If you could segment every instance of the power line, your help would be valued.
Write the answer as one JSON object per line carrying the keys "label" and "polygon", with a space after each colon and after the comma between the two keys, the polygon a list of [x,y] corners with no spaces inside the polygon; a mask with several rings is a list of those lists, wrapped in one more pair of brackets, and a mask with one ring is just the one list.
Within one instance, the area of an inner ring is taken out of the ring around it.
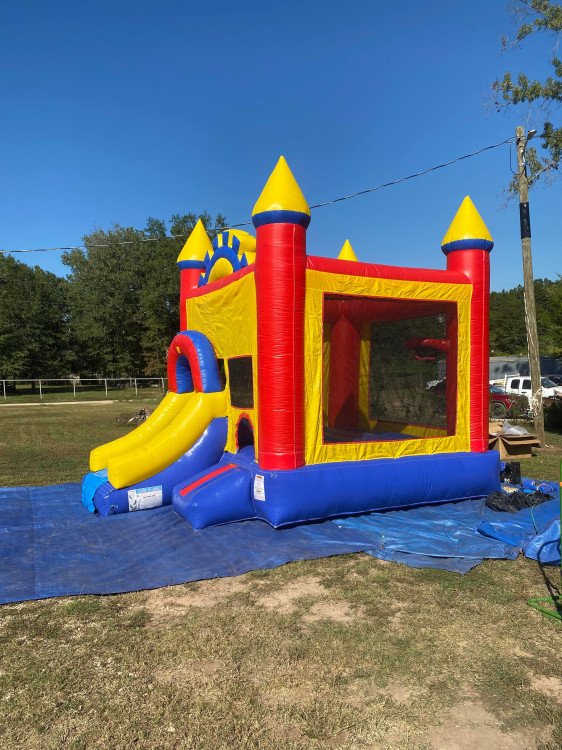
{"label": "power line", "polygon": [[514,138],[509,138],[500,142],[481,148],[477,150],[426,169],[371,188],[369,188],[344,196],[313,205],[312,204],[311,209],[318,208],[326,206],[380,190],[387,187],[393,186],[438,170],[493,149],[506,144],[514,142]]}
{"label": "power line", "polygon": [[[46,248],[18,249],[10,250],[0,249],[1,253],[27,253],[40,252],[63,251],[82,250],[92,248],[108,248],[117,245],[131,245],[139,243],[145,243],[187,238],[188,234],[177,234],[175,235],[168,235],[155,237],[137,238],[133,240],[124,240],[111,243],[88,243],[88,245],[59,246]],[[207,230],[211,232],[218,232],[250,225],[251,221],[240,223],[222,227],[217,227]]]}
{"label": "power line", "polygon": [[[397,179],[310,206],[311,210],[331,205],[378,191],[428,174],[447,167],[466,159],[476,156],[506,144],[512,144],[515,138],[511,137],[494,144],[489,145],[442,163]],[[0,249],[1,253],[62,252],[76,250],[82,250],[90,248],[106,248],[118,245],[128,245],[186,238],[188,234],[177,234],[160,237],[150,237],[119,241],[114,243],[90,243],[86,245],[61,246],[45,248],[19,249],[11,250]],[[214,227],[209,231],[216,232],[225,231],[229,229],[245,227],[251,225],[252,221],[246,221],[223,227]]]}

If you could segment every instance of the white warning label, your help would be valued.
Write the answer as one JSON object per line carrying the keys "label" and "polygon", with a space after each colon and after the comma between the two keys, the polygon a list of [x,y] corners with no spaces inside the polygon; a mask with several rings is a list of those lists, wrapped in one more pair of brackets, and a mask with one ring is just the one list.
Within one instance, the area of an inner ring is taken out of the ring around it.
{"label": "white warning label", "polygon": [[148,487],[130,490],[128,492],[128,499],[129,511],[134,511],[154,508],[162,506],[163,493],[161,485],[159,486]]}
{"label": "white warning label", "polygon": [[264,475],[255,474],[254,482],[254,499],[260,501],[266,501],[265,492],[264,479]]}

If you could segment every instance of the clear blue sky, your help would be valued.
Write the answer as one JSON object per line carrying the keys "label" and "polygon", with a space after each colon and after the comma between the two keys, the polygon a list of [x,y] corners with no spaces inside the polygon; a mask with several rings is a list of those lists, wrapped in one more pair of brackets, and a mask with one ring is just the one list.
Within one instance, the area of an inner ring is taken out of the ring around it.
{"label": "clear blue sky", "polygon": [[[177,212],[222,211],[232,223],[245,220],[279,154],[285,154],[310,204],[390,180],[508,137],[527,112],[500,115],[488,110],[490,83],[508,69],[544,76],[552,40],[531,39],[521,50],[502,55],[500,38],[515,28],[505,2],[485,0],[387,3],[371,0],[283,2],[148,0],[77,1],[0,0],[0,248],[20,248],[75,244],[95,226],[107,228],[114,222],[144,228],[147,216],[166,218]],[[310,253],[335,256],[347,237],[362,260],[417,266],[444,267],[439,243],[464,194],[470,194],[497,242],[492,257],[492,287],[501,290],[522,280],[517,202],[504,209],[502,191],[510,176],[507,146],[433,174],[377,193],[313,212],[308,243]],[[549,189],[539,188],[531,195],[535,275],[553,277],[562,270],[561,182]],[[66,273],[57,253],[16,256],[60,274]]]}

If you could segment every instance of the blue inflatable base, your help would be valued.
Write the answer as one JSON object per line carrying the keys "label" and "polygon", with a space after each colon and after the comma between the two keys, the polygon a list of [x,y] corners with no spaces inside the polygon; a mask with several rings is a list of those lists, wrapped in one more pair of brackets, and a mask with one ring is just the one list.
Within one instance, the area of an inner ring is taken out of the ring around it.
{"label": "blue inflatable base", "polygon": [[[486,558],[515,558],[523,547],[530,555],[547,548],[554,564],[560,555],[558,498],[529,511],[512,514],[494,512],[485,507],[483,499],[416,508],[275,530],[269,524],[253,520],[195,531],[169,506],[143,512],[119,514],[105,518],[88,512],[82,504],[80,484],[43,487],[0,488],[0,603],[67,595],[119,593],[212,578],[238,575],[251,570],[273,568],[288,562],[362,551],[379,558],[417,566],[465,572]],[[487,536],[477,531],[485,523]]]}
{"label": "blue inflatable base", "polygon": [[252,446],[234,454],[226,453],[217,464],[175,487],[172,500],[174,509],[196,529],[252,518],[264,520],[276,528],[307,522],[349,515],[481,497],[500,489],[499,455],[497,451],[406,456],[392,459],[316,464],[292,470],[268,471],[261,469],[255,460]]}

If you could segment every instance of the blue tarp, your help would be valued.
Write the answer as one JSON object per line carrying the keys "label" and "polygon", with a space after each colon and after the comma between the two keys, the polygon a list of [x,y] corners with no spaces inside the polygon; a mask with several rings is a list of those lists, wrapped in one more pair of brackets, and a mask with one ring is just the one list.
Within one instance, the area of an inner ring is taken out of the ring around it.
{"label": "blue tarp", "polygon": [[[339,527],[354,531],[371,539],[372,549],[367,552],[378,558],[409,564],[415,567],[437,567],[462,573],[466,572],[486,558],[515,559],[521,550],[525,550],[531,541],[559,518],[559,499],[554,499],[532,509],[526,509],[514,514],[494,511],[486,507],[484,500],[478,499],[443,505],[422,507],[384,513],[376,513],[334,521]],[[551,529],[549,539],[552,551],[556,544]],[[557,563],[556,558],[547,559],[541,554],[541,562]],[[537,558],[532,553],[527,556]]]}
{"label": "blue tarp", "polygon": [[[538,533],[555,534],[559,502],[551,501],[533,510],[533,518],[528,511],[512,514],[489,511],[480,500],[372,514],[357,518],[309,524],[275,530],[263,521],[249,521],[195,531],[169,507],[103,518],[88,512],[81,503],[79,484],[44,487],[0,489],[0,603],[67,595],[117,593],[210,578],[238,575],[250,570],[272,568],[290,561],[363,551],[380,558],[420,567],[434,567],[464,572],[488,557],[514,558],[522,547],[529,548]],[[476,528],[483,522],[489,523],[490,537],[479,533]],[[511,535],[509,543],[493,535]],[[556,549],[558,541],[549,537],[551,548]]]}
{"label": "blue tarp", "polygon": [[499,514],[501,518],[493,517],[485,519],[477,526],[477,530],[482,534],[522,549],[526,556],[546,564],[560,564],[560,531],[559,500],[555,499],[535,507],[522,510],[513,515]]}
{"label": "blue tarp", "polygon": [[204,579],[237,575],[251,570],[277,567],[289,561],[362,551],[366,543],[351,532],[345,532],[330,523],[275,530],[263,521],[245,522],[195,531],[169,506],[146,511],[103,517],[89,513],[82,505],[80,484],[68,484],[45,487],[0,489],[0,603],[64,595],[117,593]]}

